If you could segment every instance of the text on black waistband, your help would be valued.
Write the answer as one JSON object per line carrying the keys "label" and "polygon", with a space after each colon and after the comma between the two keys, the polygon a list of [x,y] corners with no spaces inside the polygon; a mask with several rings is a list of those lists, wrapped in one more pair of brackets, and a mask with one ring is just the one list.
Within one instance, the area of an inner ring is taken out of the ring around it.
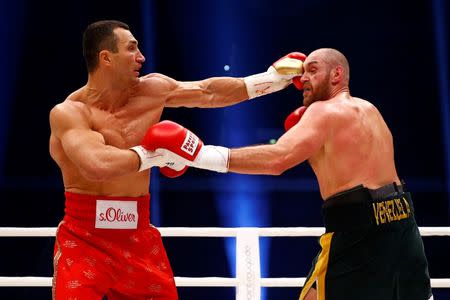
{"label": "text on black waistband", "polygon": [[376,221],[376,225],[379,225],[394,222],[392,221],[397,221],[408,218],[411,214],[411,210],[410,205],[405,196],[400,198],[396,198],[383,201],[377,202],[372,203],[373,211],[374,216]]}

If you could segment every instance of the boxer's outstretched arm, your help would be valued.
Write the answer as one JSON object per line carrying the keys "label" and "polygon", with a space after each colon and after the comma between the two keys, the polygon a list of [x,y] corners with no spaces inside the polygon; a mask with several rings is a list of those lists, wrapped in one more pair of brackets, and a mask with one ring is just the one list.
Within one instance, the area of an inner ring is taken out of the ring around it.
{"label": "boxer's outstretched arm", "polygon": [[303,61],[307,58],[304,54],[297,52],[293,52],[283,57],[271,65],[267,71],[265,72],[241,78],[227,77],[214,77],[199,81],[184,82],[178,81],[161,74],[152,74],[142,77],[144,84],[148,89],[148,93],[155,93],[165,99],[165,106],[170,107],[221,107],[235,104],[247,99],[257,97],[278,91],[286,87],[292,83],[292,78],[303,75]]}
{"label": "boxer's outstretched arm", "polygon": [[303,114],[303,118],[296,111],[294,117],[292,113],[288,118],[299,118],[300,120],[294,125],[273,145],[265,145],[233,149],[218,146],[206,145],[194,134],[182,126],[173,122],[165,121],[155,124],[150,131],[149,138],[152,142],[148,149],[158,151],[168,158],[166,160],[175,162],[179,165],[184,165],[220,172],[231,172],[249,174],[259,174],[278,175],[290,168],[297,165],[311,157],[324,146],[332,127],[330,115],[319,107],[322,104],[312,104]]}
{"label": "boxer's outstretched arm", "polygon": [[325,143],[329,134],[331,126],[327,112],[312,104],[304,114],[300,121],[279,138],[276,144],[231,149],[229,165],[229,172],[248,174],[259,174],[278,175],[291,168],[307,160],[321,149]]}
{"label": "boxer's outstretched arm", "polygon": [[101,134],[91,129],[83,111],[75,105],[66,103],[55,106],[50,113],[51,134],[61,142],[65,154],[78,169],[83,176],[89,180],[96,181],[101,181],[125,175],[137,171],[140,163],[139,158],[134,151],[130,150],[116,148],[105,144],[105,140]]}
{"label": "boxer's outstretched arm", "polygon": [[197,107],[206,108],[223,107],[233,105],[243,101],[249,98],[244,82],[243,78],[223,77],[214,77],[199,81],[186,82],[176,81],[170,78],[161,76],[160,79],[166,81],[165,84],[168,86],[165,99],[165,107]]}

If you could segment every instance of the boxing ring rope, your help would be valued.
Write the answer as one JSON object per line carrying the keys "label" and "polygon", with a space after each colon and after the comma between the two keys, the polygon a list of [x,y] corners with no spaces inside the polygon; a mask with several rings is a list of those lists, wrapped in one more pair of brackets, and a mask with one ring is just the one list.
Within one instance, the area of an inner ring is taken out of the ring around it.
{"label": "boxing ring rope", "polygon": [[[236,300],[259,300],[261,287],[302,287],[305,281],[306,277],[294,278],[261,278],[259,256],[259,237],[309,237],[322,235],[325,231],[323,227],[295,227],[249,228],[243,227],[235,228],[201,227],[160,227],[158,229],[163,237],[236,237],[236,278],[218,277],[174,277],[177,287],[236,287]],[[2,227],[0,231],[0,237],[55,237],[57,227],[20,228],[16,227]],[[52,277],[26,277],[0,277],[0,287],[50,287]],[[422,236],[450,236],[450,227],[419,227]],[[431,278],[431,288],[450,288],[450,278]]]}

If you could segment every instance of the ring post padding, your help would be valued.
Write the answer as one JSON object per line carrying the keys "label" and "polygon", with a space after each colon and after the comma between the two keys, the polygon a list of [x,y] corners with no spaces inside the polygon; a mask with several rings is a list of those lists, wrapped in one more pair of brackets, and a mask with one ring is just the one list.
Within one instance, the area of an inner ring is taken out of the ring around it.
{"label": "ring post padding", "polygon": [[236,292],[236,300],[260,300],[261,296],[261,288],[260,277],[261,279],[260,269],[259,236],[257,228],[244,228],[239,230],[236,236],[236,277],[238,281]]}

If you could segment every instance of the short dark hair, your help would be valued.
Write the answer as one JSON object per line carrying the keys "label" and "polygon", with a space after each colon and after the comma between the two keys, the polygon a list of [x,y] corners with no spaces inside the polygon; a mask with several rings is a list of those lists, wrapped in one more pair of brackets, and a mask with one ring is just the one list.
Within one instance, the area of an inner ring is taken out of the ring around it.
{"label": "short dark hair", "polygon": [[122,22],[114,20],[102,20],[90,24],[86,29],[83,34],[83,55],[86,63],[87,69],[89,73],[93,72],[98,66],[98,56],[99,52],[105,49],[114,52],[118,52],[117,43],[117,38],[113,31],[117,28],[122,28],[128,30],[130,30],[128,25]]}

